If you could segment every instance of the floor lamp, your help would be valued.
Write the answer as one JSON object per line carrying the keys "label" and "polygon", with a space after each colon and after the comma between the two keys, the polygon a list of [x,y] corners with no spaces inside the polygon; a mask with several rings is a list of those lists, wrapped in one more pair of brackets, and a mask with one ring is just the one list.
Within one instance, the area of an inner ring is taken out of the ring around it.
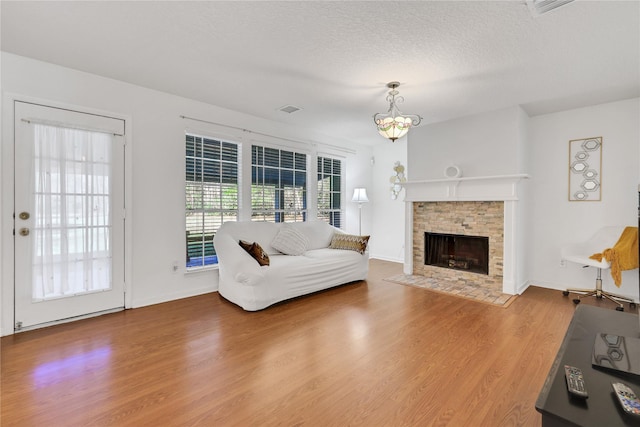
{"label": "floor lamp", "polygon": [[358,203],[359,213],[359,235],[362,235],[361,227],[362,205],[364,203],[369,202],[366,191],[366,188],[355,188],[353,194],[352,201]]}

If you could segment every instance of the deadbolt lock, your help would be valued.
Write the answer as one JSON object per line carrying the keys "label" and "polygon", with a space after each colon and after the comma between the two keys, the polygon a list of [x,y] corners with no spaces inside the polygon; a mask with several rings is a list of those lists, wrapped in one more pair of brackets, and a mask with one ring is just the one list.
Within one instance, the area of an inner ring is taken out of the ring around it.
{"label": "deadbolt lock", "polygon": [[30,218],[30,214],[27,212],[22,212],[19,214],[19,218],[23,220],[26,220]]}
{"label": "deadbolt lock", "polygon": [[30,232],[29,228],[22,228],[19,230],[19,234],[22,236],[28,236]]}

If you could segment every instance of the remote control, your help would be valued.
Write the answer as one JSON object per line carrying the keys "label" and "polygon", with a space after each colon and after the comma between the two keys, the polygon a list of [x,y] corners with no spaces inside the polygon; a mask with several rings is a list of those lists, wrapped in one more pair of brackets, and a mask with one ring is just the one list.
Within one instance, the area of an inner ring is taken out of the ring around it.
{"label": "remote control", "polygon": [[640,416],[640,401],[632,389],[625,384],[621,383],[612,383],[615,394],[623,409],[626,413],[637,416]]}
{"label": "remote control", "polygon": [[588,395],[582,372],[579,368],[567,365],[565,365],[565,375],[568,391],[574,396],[584,399],[588,398]]}

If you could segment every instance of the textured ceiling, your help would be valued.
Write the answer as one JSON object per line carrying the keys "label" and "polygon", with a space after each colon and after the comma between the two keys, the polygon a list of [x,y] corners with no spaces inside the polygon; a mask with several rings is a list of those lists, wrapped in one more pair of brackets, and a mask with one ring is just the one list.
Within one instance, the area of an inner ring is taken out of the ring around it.
{"label": "textured ceiling", "polygon": [[[210,103],[226,108],[328,134],[339,130],[338,144],[373,144],[385,141],[376,133],[371,115],[387,110],[385,83],[394,80],[401,81],[400,93],[406,99],[400,110],[423,116],[425,124],[520,104],[531,115],[640,96],[640,1],[577,1],[534,19],[523,0],[490,2],[484,1],[451,2],[325,1],[213,1],[127,2],[107,1],[1,1],[1,50]],[[281,113],[278,108],[290,103],[304,110],[291,114]]]}

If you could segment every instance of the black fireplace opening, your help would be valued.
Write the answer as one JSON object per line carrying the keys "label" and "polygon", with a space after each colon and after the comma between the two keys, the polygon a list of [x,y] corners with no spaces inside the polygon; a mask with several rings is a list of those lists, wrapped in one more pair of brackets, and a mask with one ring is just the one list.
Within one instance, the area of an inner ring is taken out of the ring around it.
{"label": "black fireplace opening", "polygon": [[425,265],[430,265],[488,275],[489,273],[488,263],[489,259],[489,238],[481,236],[474,236],[451,234],[433,233],[425,232]]}

